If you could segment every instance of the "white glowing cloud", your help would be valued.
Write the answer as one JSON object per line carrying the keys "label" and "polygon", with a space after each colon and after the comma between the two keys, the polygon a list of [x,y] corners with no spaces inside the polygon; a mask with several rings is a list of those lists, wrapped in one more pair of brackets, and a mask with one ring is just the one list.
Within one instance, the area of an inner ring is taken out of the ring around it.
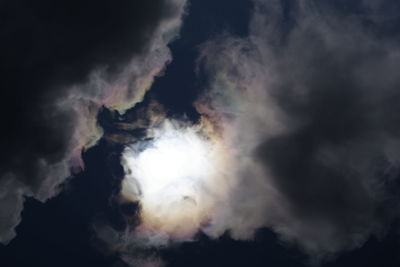
{"label": "white glowing cloud", "polygon": [[160,241],[156,236],[163,236],[161,239],[188,240],[200,229],[211,223],[212,215],[217,202],[226,198],[229,186],[219,187],[218,183],[224,182],[225,176],[216,168],[217,164],[222,164],[222,158],[218,147],[213,140],[204,136],[200,131],[199,127],[191,126],[180,126],[176,123],[167,120],[158,128],[154,130],[154,138],[149,141],[140,141],[125,149],[123,156],[123,163],[126,175],[123,182],[122,195],[130,201],[139,201],[141,205],[140,217],[141,225],[137,228],[138,232],[149,234]]}

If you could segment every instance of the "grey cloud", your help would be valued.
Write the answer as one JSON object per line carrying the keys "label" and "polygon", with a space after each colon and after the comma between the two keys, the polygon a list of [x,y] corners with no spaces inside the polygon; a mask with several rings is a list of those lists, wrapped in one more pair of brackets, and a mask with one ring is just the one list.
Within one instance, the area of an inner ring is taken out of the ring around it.
{"label": "grey cloud", "polygon": [[[391,209],[399,199],[388,190],[396,183],[399,160],[400,128],[399,106],[400,98],[398,69],[400,65],[398,34],[394,29],[398,20],[393,11],[399,5],[372,1],[317,1],[255,1],[249,36],[245,38],[224,35],[207,43],[202,47],[199,62],[201,68],[209,78],[209,89],[197,104],[204,115],[221,118],[226,131],[233,132],[232,149],[239,150],[238,171],[235,175],[241,184],[232,200],[232,211],[222,220],[231,221],[222,226],[234,232],[252,232],[256,227],[270,226],[286,241],[298,244],[315,259],[320,259],[340,251],[360,246],[371,234],[382,234],[393,219],[398,216],[398,209]],[[386,13],[391,14],[386,20],[382,18]],[[246,228],[243,224],[252,225]]]}
{"label": "grey cloud", "polygon": [[168,43],[178,36],[186,1],[182,0],[132,1],[90,1],[84,3],[80,1],[63,1],[55,3],[45,0],[35,2],[22,1],[5,1],[0,4],[1,16],[0,31],[3,40],[0,46],[2,55],[0,85],[2,89],[0,111],[2,115],[0,182],[0,242],[7,243],[15,236],[14,228],[19,223],[25,195],[43,201],[54,196],[61,190],[61,184],[70,176],[84,168],[81,156],[82,150],[96,143],[102,133],[97,124],[97,114],[100,108],[104,106],[122,111],[140,101],[154,79],[171,59]]}

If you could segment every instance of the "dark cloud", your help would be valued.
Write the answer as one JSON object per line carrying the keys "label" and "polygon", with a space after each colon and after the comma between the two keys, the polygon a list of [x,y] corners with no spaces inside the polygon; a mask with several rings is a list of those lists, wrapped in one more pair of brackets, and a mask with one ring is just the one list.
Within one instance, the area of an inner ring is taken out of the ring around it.
{"label": "dark cloud", "polygon": [[99,137],[100,131],[96,125],[96,113],[102,105],[123,109],[135,104],[141,97],[152,81],[170,59],[170,54],[166,45],[178,34],[185,0],[166,1],[162,0],[146,1],[137,0],[105,1],[60,1],[56,2],[44,0],[34,2],[18,0],[16,1],[1,1],[0,6],[0,33],[2,41],[0,45],[1,61],[0,65],[1,77],[0,82],[2,103],[0,110],[2,117],[2,125],[0,163],[0,198],[2,203],[0,215],[0,242],[7,242],[13,235],[12,230],[18,220],[24,195],[32,196],[43,201],[55,194],[60,183],[72,172],[83,168],[80,154],[83,147],[93,144]]}
{"label": "dark cloud", "polygon": [[[398,6],[393,0],[382,3],[376,1],[254,1],[255,6],[248,38],[222,37],[203,46],[200,62],[210,78],[210,89],[207,97],[200,101],[200,106],[207,106],[226,117],[231,116],[233,120],[224,121],[226,129],[238,132],[233,142],[242,153],[241,157],[249,157],[257,162],[246,163],[239,162],[243,173],[238,175],[244,186],[235,198],[238,217],[251,213],[264,215],[253,217],[254,225],[268,225],[281,235],[282,239],[297,243],[316,258],[361,245],[372,233],[381,234],[398,214],[398,210],[392,208],[398,199],[388,189],[395,184],[399,164],[400,124],[399,110],[400,94],[400,80],[396,72],[400,65],[399,42],[399,31],[394,29],[399,26]],[[254,196],[253,204],[240,209],[245,194]],[[259,166],[263,168],[263,174],[253,172]],[[232,225],[233,231],[243,226]]]}

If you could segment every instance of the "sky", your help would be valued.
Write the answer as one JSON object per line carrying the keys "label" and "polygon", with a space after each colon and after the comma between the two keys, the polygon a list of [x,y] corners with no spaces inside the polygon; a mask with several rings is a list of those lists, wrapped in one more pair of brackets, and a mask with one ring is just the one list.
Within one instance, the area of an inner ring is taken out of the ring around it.
{"label": "sky", "polygon": [[400,4],[393,0],[321,0],[195,0],[47,1],[0,1],[1,71],[2,120],[0,163],[0,265],[7,267],[54,266],[96,266],[100,267],[159,266],[268,266],[290,267],[399,266],[399,229],[400,98],[398,69],[400,65]]}

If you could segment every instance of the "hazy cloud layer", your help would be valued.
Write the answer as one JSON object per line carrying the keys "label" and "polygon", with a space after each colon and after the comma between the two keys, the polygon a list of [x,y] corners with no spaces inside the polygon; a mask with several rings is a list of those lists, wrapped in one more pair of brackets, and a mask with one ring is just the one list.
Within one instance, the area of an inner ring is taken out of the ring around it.
{"label": "hazy cloud layer", "polygon": [[389,192],[397,183],[397,174],[400,158],[400,79],[398,73],[400,66],[399,35],[395,25],[399,25],[399,5],[392,1],[301,1],[255,0],[248,38],[238,38],[225,34],[203,45],[199,61],[199,73],[208,76],[208,90],[196,105],[200,112],[221,124],[226,134],[225,139],[231,148],[231,156],[236,159],[234,178],[240,183],[230,202],[209,234],[217,236],[228,228],[236,238],[249,238],[257,227],[271,226],[284,240],[298,244],[308,253],[317,258],[327,256],[340,250],[358,247],[372,234],[381,234],[398,214],[397,197]]}
{"label": "hazy cloud layer", "polygon": [[185,0],[128,1],[61,1],[56,2],[44,0],[34,2],[18,0],[19,1],[3,1],[0,5],[1,61],[0,65],[1,77],[0,82],[2,103],[0,111],[3,116],[0,159],[0,242],[7,243],[15,236],[14,228],[18,224],[25,195],[44,201],[58,193],[60,184],[72,173],[84,168],[81,158],[82,149],[95,143],[102,134],[96,123],[97,112],[101,106],[123,110],[140,101],[156,75],[160,73],[171,58],[167,44],[177,36],[184,11]]}

